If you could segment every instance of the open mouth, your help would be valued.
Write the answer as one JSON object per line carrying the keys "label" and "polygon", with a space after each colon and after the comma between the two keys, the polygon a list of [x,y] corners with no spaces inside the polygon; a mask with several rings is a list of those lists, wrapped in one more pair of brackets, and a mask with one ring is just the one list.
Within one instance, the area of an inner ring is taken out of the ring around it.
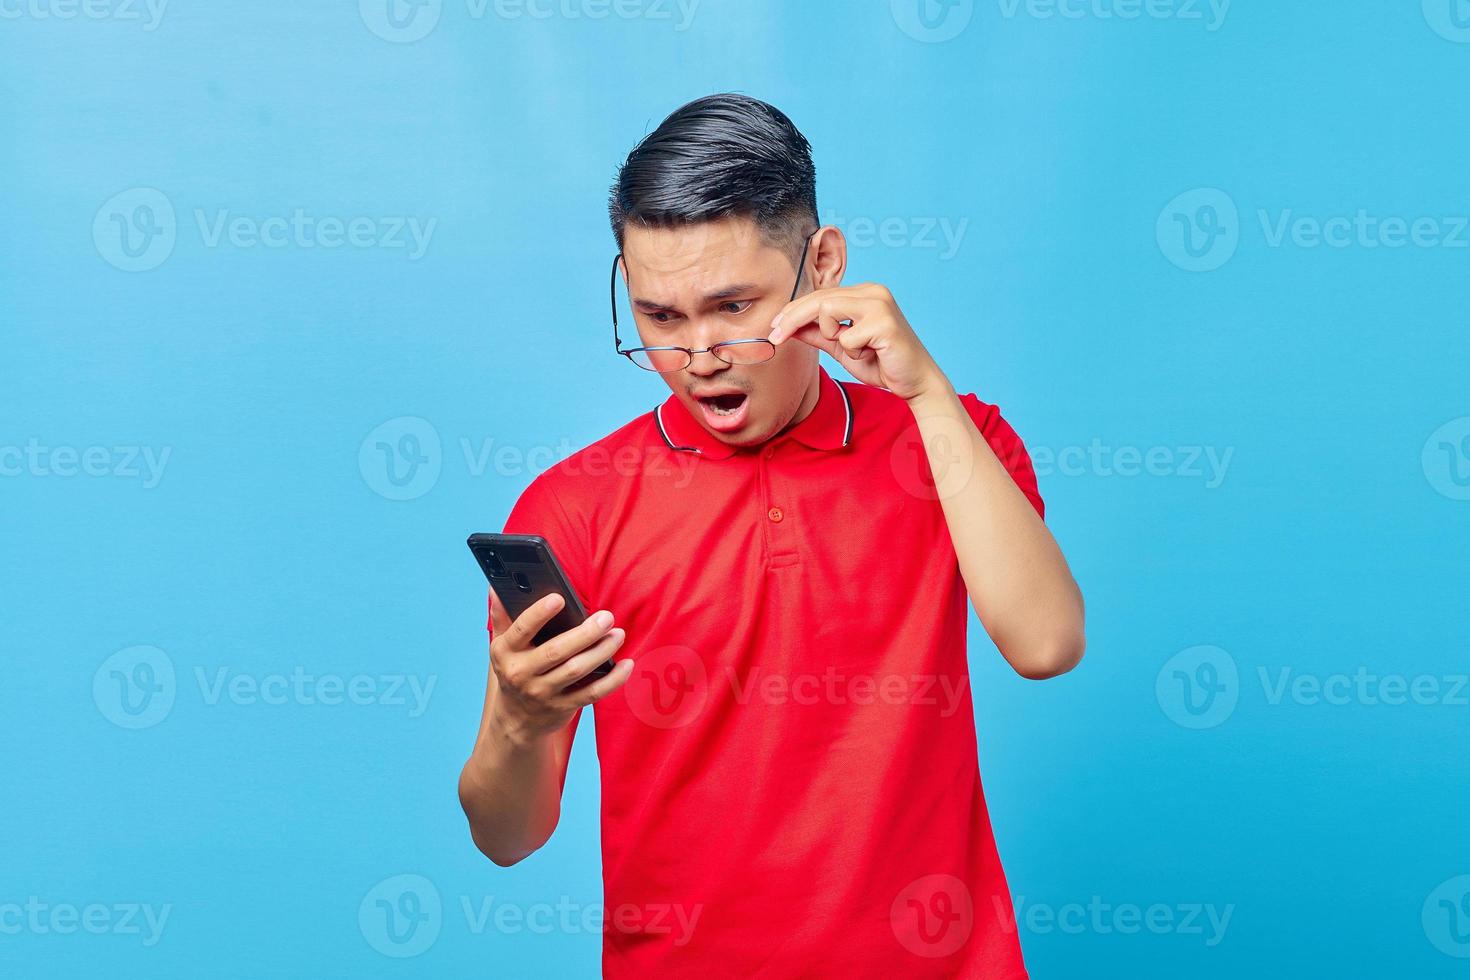
{"label": "open mouth", "polygon": [[713,413],[720,415],[733,415],[747,399],[747,395],[743,393],[729,393],[700,399]]}
{"label": "open mouth", "polygon": [[749,397],[747,393],[738,391],[730,391],[716,394],[696,397],[708,426],[717,431],[731,431],[738,428],[746,422],[749,406]]}

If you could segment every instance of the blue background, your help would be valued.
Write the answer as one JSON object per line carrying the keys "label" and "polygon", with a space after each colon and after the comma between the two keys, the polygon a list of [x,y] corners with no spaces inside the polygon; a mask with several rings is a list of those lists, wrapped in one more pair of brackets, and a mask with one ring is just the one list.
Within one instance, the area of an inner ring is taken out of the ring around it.
{"label": "blue background", "polygon": [[[667,391],[609,353],[605,195],[617,161],[681,102],[713,91],[742,90],[782,106],[815,144],[821,212],[856,237],[850,279],[886,282],[957,386],[998,404],[1038,455],[1049,517],[1088,599],[1090,653],[1073,675],[1038,685],[1013,676],[976,628],[971,647],[982,770],[1034,977],[1460,976],[1470,952],[1440,904],[1466,892],[1466,708],[1465,565],[1470,529],[1465,245],[1388,247],[1367,232],[1340,248],[1271,239],[1280,217],[1434,218],[1446,238],[1470,210],[1464,106],[1470,47],[1445,2],[1235,3],[1224,18],[1122,17],[1104,0],[1069,18],[1001,0],[930,7],[926,30],[912,0],[835,5],[701,0],[688,23],[672,4],[635,3],[599,20],[595,0],[566,0],[547,17],[447,0],[396,32],[373,2],[171,3],[152,31],[141,6],[64,19],[65,0],[7,0],[0,24],[0,276],[4,802],[0,806],[0,904],[171,906],[163,935],[60,933],[0,916],[0,973],[9,976],[588,976],[598,969],[596,931],[474,928],[460,904],[600,903],[596,759],[586,730],[574,753],[560,829],[540,854],[504,871],[473,850],[454,792],[478,719],[485,673],[484,584],[462,543],[469,530],[495,530],[534,471],[651,407]],[[436,221],[427,249],[211,243],[196,218],[292,216]],[[211,698],[197,676],[261,679],[368,674],[374,698],[397,676],[435,684],[427,706]],[[1093,904],[1231,909],[1227,929],[1120,932],[1107,917],[1067,932],[1025,910]],[[414,958],[373,930],[374,887],[401,874],[424,876],[443,903]],[[156,725],[126,729],[109,658],[141,644],[174,668],[173,701]],[[1327,682],[1335,674],[1437,678],[1439,696],[1393,706],[1356,690],[1340,705],[1271,694],[1282,669]],[[418,483],[395,487],[369,433],[424,435]],[[164,230],[131,273],[113,217]],[[92,476],[25,448],[101,447]],[[127,446],[170,455],[156,486],[127,466]],[[1162,450],[1154,472],[1129,476],[1123,447]],[[1188,272],[1183,227],[1217,269]],[[1217,480],[1189,447],[1232,454]],[[139,213],[155,188],[176,214]],[[952,250],[937,229],[964,229]]]}

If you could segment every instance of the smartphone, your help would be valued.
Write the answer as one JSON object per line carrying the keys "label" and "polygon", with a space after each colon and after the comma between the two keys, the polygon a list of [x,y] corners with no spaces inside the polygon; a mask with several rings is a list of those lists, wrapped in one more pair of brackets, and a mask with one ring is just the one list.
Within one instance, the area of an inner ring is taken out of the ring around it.
{"label": "smartphone", "polygon": [[[563,608],[535,635],[533,642],[539,645],[583,623],[588,615],[546,540],[540,536],[485,533],[476,533],[469,537],[467,543],[499,600],[512,620],[518,617],[535,602],[554,591],[564,598]],[[597,678],[607,675],[614,667],[611,659],[594,669],[588,677]]]}

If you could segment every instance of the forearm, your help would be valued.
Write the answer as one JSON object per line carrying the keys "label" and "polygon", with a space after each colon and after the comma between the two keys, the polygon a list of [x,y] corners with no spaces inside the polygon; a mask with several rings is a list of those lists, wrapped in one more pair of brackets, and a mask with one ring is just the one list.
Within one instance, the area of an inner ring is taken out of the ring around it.
{"label": "forearm", "polygon": [[1082,598],[1058,545],[1033,507],[975,425],[946,378],[908,402],[917,421],[967,592],[984,628],[1012,667],[1024,676],[1040,679],[1068,671],[1080,660],[1085,645]]}
{"label": "forearm", "polygon": [[459,794],[476,846],[498,865],[507,866],[518,862],[542,846],[555,828],[559,815],[565,732],[530,735],[505,718],[497,706],[497,681],[491,670],[480,729],[473,750],[460,775]]}

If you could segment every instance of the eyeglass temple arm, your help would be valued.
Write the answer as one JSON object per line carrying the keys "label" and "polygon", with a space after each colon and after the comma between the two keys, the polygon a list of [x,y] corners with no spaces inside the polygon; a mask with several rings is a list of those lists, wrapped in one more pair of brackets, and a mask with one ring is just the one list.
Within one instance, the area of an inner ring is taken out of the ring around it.
{"label": "eyeglass temple arm", "polygon": [[805,238],[800,258],[797,265],[797,277],[795,281],[789,302],[794,301],[799,290],[802,275],[804,271],[806,258],[808,253],[811,238],[816,234],[816,230]]}
{"label": "eyeglass temple arm", "polygon": [[617,313],[616,308],[617,304],[616,283],[619,263],[622,257],[620,252],[613,259],[610,284],[610,297],[615,349],[616,353],[622,353],[621,342],[618,334]]}

